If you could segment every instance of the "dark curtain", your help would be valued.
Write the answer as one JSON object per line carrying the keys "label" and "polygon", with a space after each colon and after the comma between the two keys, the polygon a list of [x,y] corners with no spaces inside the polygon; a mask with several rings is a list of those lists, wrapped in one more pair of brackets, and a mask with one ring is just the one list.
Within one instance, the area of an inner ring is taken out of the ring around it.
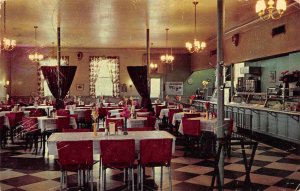
{"label": "dark curtain", "polygon": [[150,97],[150,93],[148,87],[147,70],[147,66],[128,66],[127,69],[130,77],[132,81],[138,92],[142,98],[141,103],[141,107],[149,109],[147,110],[149,111],[153,111],[152,105]]}
{"label": "dark curtain", "polygon": [[67,94],[69,90],[73,80],[77,67],[78,66],[60,66],[59,71],[60,71],[59,75],[60,81],[60,88],[58,88],[58,82],[57,84],[58,74],[57,67],[55,66],[42,66],[41,68],[45,79],[52,94],[56,99],[56,109],[59,109],[64,108],[64,104],[63,100]]}

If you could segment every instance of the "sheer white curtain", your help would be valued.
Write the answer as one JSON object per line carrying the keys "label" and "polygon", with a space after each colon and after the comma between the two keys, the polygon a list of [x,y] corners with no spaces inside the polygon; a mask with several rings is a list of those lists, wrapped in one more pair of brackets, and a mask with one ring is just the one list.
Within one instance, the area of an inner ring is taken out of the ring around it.
{"label": "sheer white curtain", "polygon": [[117,58],[97,57],[93,57],[95,58],[90,59],[90,95],[101,96],[99,95],[110,96],[118,96],[119,94],[119,62]]}

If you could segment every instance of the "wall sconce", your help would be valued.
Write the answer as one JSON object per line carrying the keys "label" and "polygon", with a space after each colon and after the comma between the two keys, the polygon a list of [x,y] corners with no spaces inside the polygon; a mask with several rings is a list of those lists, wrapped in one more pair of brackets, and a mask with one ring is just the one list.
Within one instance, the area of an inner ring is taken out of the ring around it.
{"label": "wall sconce", "polygon": [[4,88],[8,88],[8,87],[10,83],[8,80],[7,80],[4,86]]}

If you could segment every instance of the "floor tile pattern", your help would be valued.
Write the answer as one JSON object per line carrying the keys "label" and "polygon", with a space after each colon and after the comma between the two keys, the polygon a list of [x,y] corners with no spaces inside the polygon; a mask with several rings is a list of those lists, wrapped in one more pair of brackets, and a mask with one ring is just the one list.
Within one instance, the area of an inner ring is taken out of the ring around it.
{"label": "floor tile pattern", "polygon": [[[224,190],[251,190],[255,191],[264,190],[294,190],[300,185],[300,156],[294,153],[290,153],[271,146],[259,143],[251,171],[250,176],[251,182],[245,181],[245,170],[241,153],[241,149],[237,146],[232,146],[232,158],[225,157],[224,164]],[[14,144],[8,144],[6,148],[1,150],[0,155],[0,190],[15,191],[34,191],[38,190],[43,191],[56,191],[60,189],[60,170],[55,158],[48,155],[42,156],[41,151],[36,155],[30,150],[24,151],[21,141]],[[188,191],[209,190],[210,184],[213,173],[214,158],[205,159],[194,157],[184,157],[184,148],[180,143],[180,137],[177,145],[176,143],[176,150],[172,159],[172,185],[174,191]],[[127,190],[127,186],[123,181],[123,172],[116,170],[107,170],[107,190],[115,191],[122,190]],[[153,180],[151,168],[146,170],[146,177],[144,190],[160,190],[160,168],[155,168],[155,179]],[[77,174],[74,172],[68,172],[68,184],[69,190],[80,190],[77,186]],[[163,179],[162,190],[169,190],[169,186],[167,169],[163,169]],[[99,162],[94,165],[94,191],[98,186]],[[251,151],[249,148],[245,148],[248,158]]]}

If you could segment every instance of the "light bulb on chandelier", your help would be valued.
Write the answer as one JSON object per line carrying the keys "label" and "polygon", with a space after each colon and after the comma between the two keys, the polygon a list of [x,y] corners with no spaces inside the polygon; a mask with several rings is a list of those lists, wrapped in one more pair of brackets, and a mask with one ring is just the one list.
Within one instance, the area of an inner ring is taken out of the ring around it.
{"label": "light bulb on chandelier", "polygon": [[185,46],[187,50],[191,53],[197,52],[195,53],[197,53],[201,51],[205,48],[206,48],[206,44],[205,42],[201,42],[196,39],[196,7],[198,3],[198,1],[193,1],[193,2],[195,9],[195,13],[194,17],[195,15],[194,31],[194,36],[195,36],[193,41],[192,43],[190,42],[186,42]]}
{"label": "light bulb on chandelier", "polygon": [[172,48],[171,50],[171,54],[168,54],[168,34],[169,28],[164,29],[166,30],[166,52],[164,56],[163,54],[160,58],[163,63],[172,63],[174,60],[174,56],[172,54]]}
{"label": "light bulb on chandelier", "polygon": [[[13,50],[16,46],[16,40],[10,39],[3,37],[5,38],[1,39],[0,44],[0,48],[1,46],[0,53],[1,51],[2,50],[9,51]],[[5,0],[0,0],[0,6],[1,6],[3,2],[4,8],[4,16],[3,20],[4,34],[6,33],[6,4]]]}
{"label": "light bulb on chandelier", "polygon": [[44,59],[44,56],[43,55],[38,53],[37,50],[37,44],[36,35],[36,31],[38,27],[39,26],[34,26],[35,32],[35,51],[34,53],[29,55],[28,58],[33,62],[38,62]]}
{"label": "light bulb on chandelier", "polygon": [[286,5],[286,1],[284,0],[277,0],[276,4],[276,8],[274,5],[275,5],[275,1],[273,0],[268,0],[267,6],[264,0],[258,0],[256,4],[256,12],[261,19],[263,20],[267,20],[271,18],[275,20],[280,18],[286,10],[287,6]]}

